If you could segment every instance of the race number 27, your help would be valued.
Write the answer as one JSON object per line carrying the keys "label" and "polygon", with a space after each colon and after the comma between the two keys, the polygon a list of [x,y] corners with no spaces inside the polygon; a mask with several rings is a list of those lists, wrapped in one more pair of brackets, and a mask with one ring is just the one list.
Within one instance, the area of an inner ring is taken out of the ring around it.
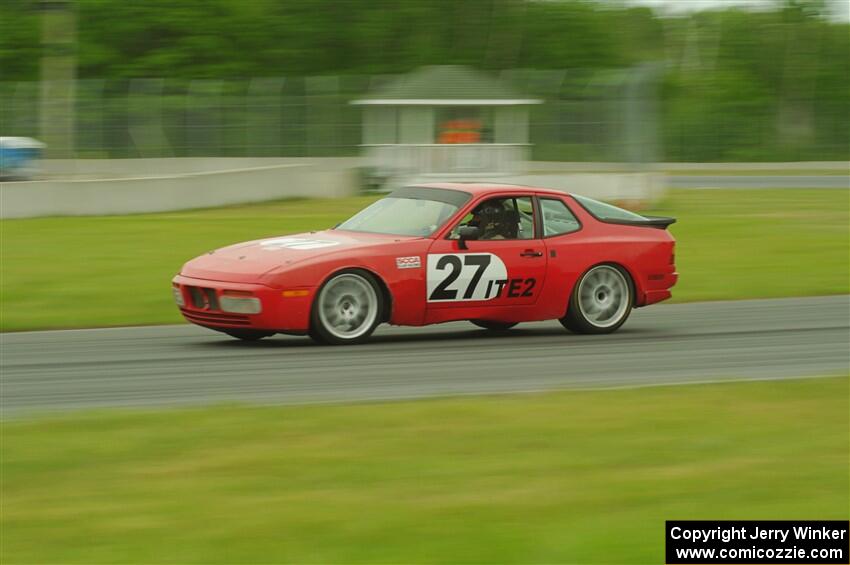
{"label": "race number 27", "polygon": [[491,254],[480,255],[465,254],[462,261],[459,255],[444,255],[437,260],[436,271],[445,271],[449,272],[430,294],[429,300],[433,301],[450,300],[456,300],[459,290],[448,288],[460,277],[464,266],[472,266],[475,270],[467,285],[463,295],[463,300],[471,300],[484,272],[491,263]]}
{"label": "race number 27", "polygon": [[503,261],[496,255],[490,253],[460,254],[428,254],[427,265],[427,302],[487,301],[500,297],[511,299],[532,297],[537,280],[531,278],[508,278],[507,269]]}

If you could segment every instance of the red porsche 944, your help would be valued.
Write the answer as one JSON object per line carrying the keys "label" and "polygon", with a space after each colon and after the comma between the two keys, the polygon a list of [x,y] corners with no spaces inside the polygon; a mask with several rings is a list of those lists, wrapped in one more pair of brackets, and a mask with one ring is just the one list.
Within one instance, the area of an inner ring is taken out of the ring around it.
{"label": "red porsche 944", "polygon": [[415,326],[462,320],[493,331],[505,330],[521,322],[556,319],[574,333],[599,334],[614,332],[626,321],[632,309],[668,299],[678,277],[674,263],[674,239],[666,229],[674,219],[643,216],[592,199],[552,190],[493,184],[440,183],[402,188],[377,201],[333,229],[240,243],[210,252],[186,263],[173,281],[173,294],[182,314],[190,322],[249,341],[279,333],[308,334],[320,342],[336,344],[357,343],[367,339],[379,323]]}

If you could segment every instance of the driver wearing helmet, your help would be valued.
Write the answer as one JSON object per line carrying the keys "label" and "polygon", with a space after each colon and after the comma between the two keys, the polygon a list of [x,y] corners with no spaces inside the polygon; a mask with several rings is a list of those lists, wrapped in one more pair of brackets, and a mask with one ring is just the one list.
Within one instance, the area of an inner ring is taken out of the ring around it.
{"label": "driver wearing helmet", "polygon": [[479,227],[480,233],[479,238],[483,240],[506,239],[512,238],[511,227],[511,215],[509,211],[505,209],[504,204],[499,201],[490,201],[478,206],[473,212],[473,217],[467,225]]}

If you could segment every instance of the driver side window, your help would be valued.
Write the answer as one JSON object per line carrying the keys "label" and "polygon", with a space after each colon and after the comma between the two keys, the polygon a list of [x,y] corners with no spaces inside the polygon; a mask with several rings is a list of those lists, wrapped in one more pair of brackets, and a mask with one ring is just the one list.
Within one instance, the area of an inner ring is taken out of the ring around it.
{"label": "driver side window", "polygon": [[449,239],[457,239],[459,230],[462,226],[474,226],[479,228],[479,240],[522,240],[534,238],[535,226],[534,210],[531,197],[500,197],[487,200],[478,205],[453,228],[450,234]]}

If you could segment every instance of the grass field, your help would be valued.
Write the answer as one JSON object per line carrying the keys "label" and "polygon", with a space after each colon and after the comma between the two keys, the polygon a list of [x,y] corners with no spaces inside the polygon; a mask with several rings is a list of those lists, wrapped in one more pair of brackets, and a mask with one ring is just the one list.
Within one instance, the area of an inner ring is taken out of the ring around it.
{"label": "grass field", "polygon": [[680,218],[671,230],[677,239],[676,264],[681,276],[679,285],[673,289],[674,301],[687,301],[841,294],[850,292],[850,196],[843,190],[730,190],[712,191],[678,190],[651,212]]}
{"label": "grass field", "polygon": [[[367,204],[373,196],[325,201],[288,201],[210,210],[129,216],[8,220],[0,222],[0,330],[172,323],[180,320],[172,301],[168,283],[184,261],[211,249],[239,241],[332,226]],[[678,241],[676,262],[682,277],[673,294],[676,301],[732,299],[847,293],[848,289],[848,223],[850,204],[845,190],[764,190],[752,191],[674,191],[651,212],[676,216],[680,221],[671,228]]]}
{"label": "grass field", "polygon": [[807,169],[801,169],[673,169],[665,171],[666,174],[674,176],[846,176],[850,175],[850,170],[846,169],[817,169],[819,168]]}
{"label": "grass field", "polygon": [[849,379],[837,378],[437,400],[356,405],[260,408],[230,407],[152,412],[109,412],[2,424],[3,455],[0,563],[442,562],[663,563],[663,528],[665,519],[846,519],[848,505]]}

